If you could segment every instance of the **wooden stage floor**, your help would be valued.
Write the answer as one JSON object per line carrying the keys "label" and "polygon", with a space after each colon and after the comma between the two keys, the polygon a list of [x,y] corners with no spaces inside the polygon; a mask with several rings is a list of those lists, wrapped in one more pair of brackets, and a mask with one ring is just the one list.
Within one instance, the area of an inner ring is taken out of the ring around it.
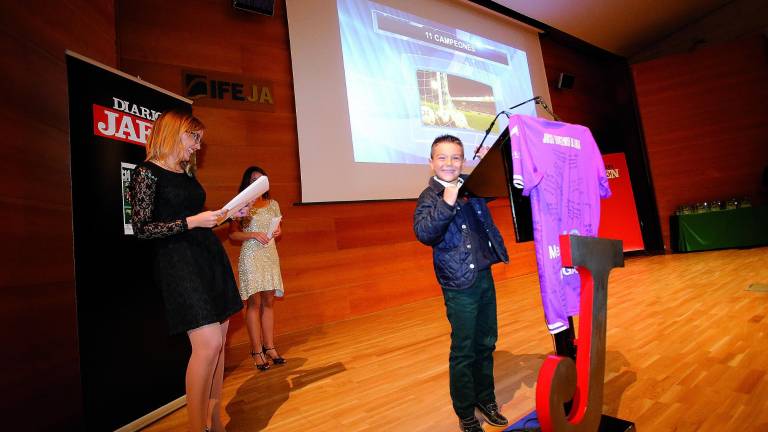
{"label": "wooden stage floor", "polygon": [[[747,290],[752,283],[768,284],[768,248],[630,258],[625,268],[613,270],[609,284],[606,382],[603,413],[634,421],[640,431],[768,431],[768,292]],[[245,345],[230,347],[224,394],[225,415],[228,431],[458,431],[448,393],[448,371],[449,326],[445,317],[441,296],[358,318],[278,337],[278,346],[289,363],[260,373],[253,368]],[[552,341],[545,328],[535,273],[498,283],[499,337],[495,359],[497,398],[511,421],[533,410],[537,372],[545,356],[552,351]],[[186,430],[186,411],[182,408],[144,429],[151,432]]]}

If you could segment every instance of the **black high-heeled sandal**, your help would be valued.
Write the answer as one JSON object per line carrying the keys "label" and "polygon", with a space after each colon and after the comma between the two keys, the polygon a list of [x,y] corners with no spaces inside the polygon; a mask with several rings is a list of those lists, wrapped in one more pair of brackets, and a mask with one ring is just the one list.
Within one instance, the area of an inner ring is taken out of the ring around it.
{"label": "black high-heeled sandal", "polygon": [[[260,371],[265,371],[270,368],[269,363],[265,355],[265,351],[262,346],[262,351],[256,352],[251,350],[250,354],[254,362],[254,366]],[[259,356],[260,364],[256,360],[257,356]]]}
{"label": "black high-heeled sandal", "polygon": [[[284,364],[287,362],[283,357],[279,356],[279,355],[275,347],[263,347],[263,350],[273,363],[277,365]],[[274,351],[277,355],[277,357],[273,357],[273,356],[269,354],[269,351]]]}

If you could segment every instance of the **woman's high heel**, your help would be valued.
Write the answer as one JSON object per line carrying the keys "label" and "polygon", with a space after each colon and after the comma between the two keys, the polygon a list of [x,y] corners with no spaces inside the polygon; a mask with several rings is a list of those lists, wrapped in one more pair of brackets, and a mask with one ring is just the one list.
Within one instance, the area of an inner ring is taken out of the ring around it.
{"label": "woman's high heel", "polygon": [[[265,351],[262,347],[262,351],[256,352],[251,350],[251,356],[254,362],[254,366],[260,371],[265,371],[270,368],[269,364],[265,356]],[[256,360],[258,355],[258,361]]]}
{"label": "woman's high heel", "polygon": [[[263,350],[274,364],[278,365],[280,364],[284,364],[287,362],[283,357],[279,356],[278,352],[277,351],[274,347],[263,347]],[[277,356],[272,356],[269,352],[269,351],[273,351],[276,355]]]}

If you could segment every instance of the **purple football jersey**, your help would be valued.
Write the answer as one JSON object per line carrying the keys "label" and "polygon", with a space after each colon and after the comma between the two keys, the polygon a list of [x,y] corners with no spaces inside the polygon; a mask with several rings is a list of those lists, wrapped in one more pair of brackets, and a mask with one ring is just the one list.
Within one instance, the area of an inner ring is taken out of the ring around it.
{"label": "purple football jersey", "polygon": [[611,194],[601,154],[588,128],[581,126],[521,115],[515,115],[510,118],[509,125],[513,164],[513,182],[531,201],[535,249],[543,307],[549,332],[553,334],[568,328],[568,317],[579,313],[580,289],[580,280],[576,270],[562,267],[559,244],[559,234],[573,234],[585,236],[596,236],[599,228],[600,210],[600,198],[607,198]]}

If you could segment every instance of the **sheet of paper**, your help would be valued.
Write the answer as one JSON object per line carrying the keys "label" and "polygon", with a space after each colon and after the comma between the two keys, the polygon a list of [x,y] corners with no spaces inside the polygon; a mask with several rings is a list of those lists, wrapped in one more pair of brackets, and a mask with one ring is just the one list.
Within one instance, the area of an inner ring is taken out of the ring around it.
{"label": "sheet of paper", "polygon": [[280,222],[282,218],[282,216],[272,217],[267,233],[266,233],[269,238],[273,238],[273,234],[279,225]]}
{"label": "sheet of paper", "polygon": [[219,223],[232,217],[250,202],[256,199],[269,190],[269,182],[267,176],[261,176],[222,207],[228,211]]}

